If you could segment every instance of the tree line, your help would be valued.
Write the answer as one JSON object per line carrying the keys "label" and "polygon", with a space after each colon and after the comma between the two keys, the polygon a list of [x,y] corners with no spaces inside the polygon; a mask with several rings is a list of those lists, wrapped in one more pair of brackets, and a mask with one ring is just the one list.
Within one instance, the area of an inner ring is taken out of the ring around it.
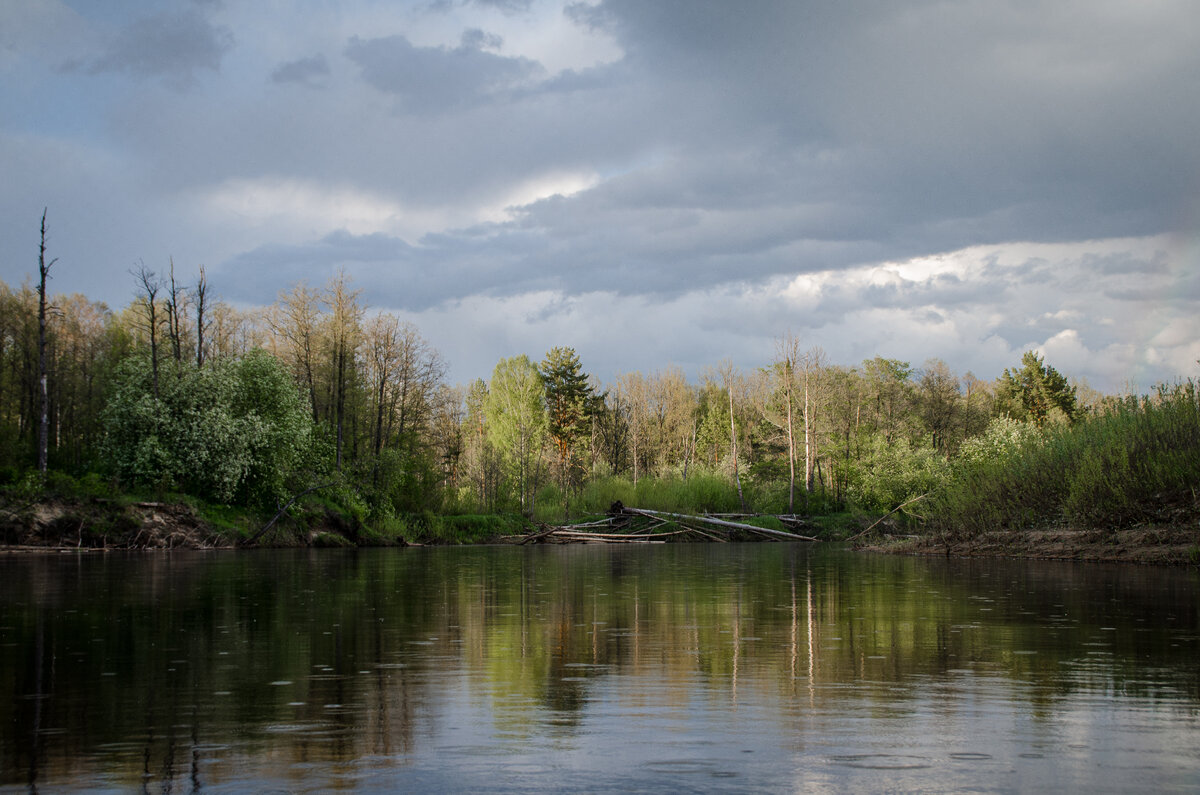
{"label": "tree line", "polygon": [[878,356],[854,365],[831,364],[823,351],[788,333],[778,338],[770,365],[746,370],[729,361],[717,363],[692,381],[678,368],[620,374],[607,384],[588,374],[572,347],[551,347],[539,361],[522,354],[500,360],[489,377],[461,386],[447,384],[445,361],[414,325],[385,311],[372,311],[343,272],[317,288],[301,282],[281,291],[276,302],[260,311],[241,312],[213,295],[203,270],[181,279],[171,262],[162,274],[142,265],[129,272],[136,297],[119,311],[77,294],[44,296],[44,257],[40,285],[0,286],[0,468],[8,481],[45,460],[55,470],[113,478],[124,488],[178,489],[215,501],[272,506],[320,482],[337,483],[341,499],[376,517],[423,511],[569,513],[602,498],[605,484],[620,483],[636,489],[703,478],[729,484],[742,510],[778,513],[825,512],[851,507],[886,511],[929,486],[964,444],[1004,418],[1038,426],[1070,423],[1097,404],[1033,352],[993,381],[957,374],[936,358],[921,365]]}

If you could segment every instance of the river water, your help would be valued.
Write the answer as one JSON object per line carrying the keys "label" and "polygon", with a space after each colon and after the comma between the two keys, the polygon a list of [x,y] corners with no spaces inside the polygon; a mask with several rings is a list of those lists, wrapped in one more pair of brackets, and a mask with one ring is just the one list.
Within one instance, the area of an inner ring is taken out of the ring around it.
{"label": "river water", "polygon": [[1200,586],[1196,570],[1070,563],[902,558],[857,554],[828,546],[762,543],[640,546],[490,547],[3,556],[0,565],[0,792],[656,791],[1194,791],[1200,787]]}

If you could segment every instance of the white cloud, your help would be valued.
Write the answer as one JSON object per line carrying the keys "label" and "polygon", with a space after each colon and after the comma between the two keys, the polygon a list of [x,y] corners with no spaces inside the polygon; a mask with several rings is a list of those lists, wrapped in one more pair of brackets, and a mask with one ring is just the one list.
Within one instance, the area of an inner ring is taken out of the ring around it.
{"label": "white cloud", "polygon": [[330,187],[295,179],[268,178],[264,179],[232,179],[204,192],[203,206],[220,221],[258,229],[270,229],[276,233],[315,237],[340,229],[359,235],[377,233],[400,234],[406,209],[387,198],[349,187]]}

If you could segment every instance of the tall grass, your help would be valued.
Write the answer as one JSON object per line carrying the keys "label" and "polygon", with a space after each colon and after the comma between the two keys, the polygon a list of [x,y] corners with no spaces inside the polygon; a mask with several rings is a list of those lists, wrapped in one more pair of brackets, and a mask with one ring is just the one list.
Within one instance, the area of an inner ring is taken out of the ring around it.
{"label": "tall grass", "polygon": [[[981,440],[982,454],[969,446],[955,463],[943,487],[931,500],[930,528],[947,537],[963,537],[987,531],[1059,525],[1106,530],[1158,518],[1163,505],[1185,502],[1195,510],[1200,474],[1200,398],[1195,381],[1159,387],[1153,395],[1125,398],[1104,414],[1040,433],[1013,434],[1002,444],[989,445]],[[992,428],[988,434],[1003,436]]]}
{"label": "tall grass", "polygon": [[621,476],[611,476],[595,480],[585,485],[579,494],[569,497],[565,512],[562,492],[555,486],[548,486],[539,491],[535,516],[540,521],[548,522],[561,521],[565,516],[576,517],[605,513],[616,501],[628,506],[655,510],[686,513],[721,512],[736,512],[742,510],[735,485],[720,474],[706,472],[692,473],[687,480],[674,476],[640,478],[635,487],[631,479]]}

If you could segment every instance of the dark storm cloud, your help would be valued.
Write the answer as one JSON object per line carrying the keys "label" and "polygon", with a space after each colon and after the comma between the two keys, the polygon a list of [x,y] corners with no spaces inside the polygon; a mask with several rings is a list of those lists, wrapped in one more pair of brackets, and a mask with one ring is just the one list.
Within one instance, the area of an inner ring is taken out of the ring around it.
{"label": "dark storm cloud", "polygon": [[86,68],[89,73],[126,72],[141,77],[162,77],[168,84],[184,88],[194,82],[198,70],[218,71],[223,57],[234,45],[233,33],[225,26],[211,24],[198,10],[186,10],[179,13],[164,13],[137,20],[118,32],[106,46],[103,54],[88,63]]}
{"label": "dark storm cloud", "polygon": [[[127,300],[129,263],[205,262],[228,298],[265,303],[297,279],[320,285],[343,266],[378,304],[424,313],[472,349],[463,314],[511,310],[512,316],[476,324],[477,338],[532,339],[588,327],[595,340],[608,340],[614,315],[653,343],[622,337],[656,367],[669,360],[710,361],[723,344],[739,355],[789,327],[835,338],[843,349],[921,359],[942,349],[901,350],[901,344],[952,337],[951,352],[1009,366],[1012,347],[1058,339],[1059,349],[1110,377],[1145,349],[1145,361],[1194,364],[1195,315],[1195,197],[1200,178],[1199,34],[1193,1],[875,0],[835,3],[812,0],[612,0],[568,6],[526,2],[298,3],[290,13],[264,4],[70,0],[16,5],[0,27],[0,106],[13,109],[0,127],[0,170],[9,182],[0,217],[3,278],[14,285],[23,277],[33,219],[49,204],[64,263],[80,262],[113,303]],[[203,91],[147,91],[147,78],[185,89],[204,78]],[[74,70],[61,71],[48,53],[78,53]]]}
{"label": "dark storm cloud", "polygon": [[314,56],[299,59],[282,64],[271,73],[271,80],[276,83],[298,83],[308,86],[315,86],[321,78],[330,75],[330,68],[324,55],[319,54]]}
{"label": "dark storm cloud", "polygon": [[[296,173],[311,181],[338,179],[406,203],[492,202],[511,183],[549,171],[597,171],[600,184],[573,195],[546,198],[513,210],[508,221],[440,231],[419,247],[455,277],[405,293],[436,302],[478,290],[492,296],[548,287],[570,293],[598,290],[663,296],[789,274],[836,269],[1018,240],[1057,241],[1158,233],[1186,194],[1180,173],[1197,172],[1197,156],[1172,126],[1129,117],[1130,107],[1198,130],[1193,103],[1179,102],[1185,73],[1200,61],[1176,39],[1162,36],[1148,64],[1137,40],[1164,23],[1122,24],[1109,6],[1071,5],[1072,13],[1022,4],[976,4],[968,11],[927,2],[841,5],[815,3],[610,2],[567,10],[579,24],[607,31],[625,54],[621,61],[549,76],[532,59],[500,56],[500,37],[467,27],[457,47],[420,47],[403,35],[350,39],[344,51],[367,86],[395,97],[402,115],[357,106],[362,123],[345,131],[344,112],[319,105],[289,109],[287,130],[309,130],[307,137],[279,145],[280,106],[247,107],[237,120],[246,140],[213,164],[196,163],[197,173]],[[148,152],[165,140],[205,149],[223,119],[200,117],[163,129],[158,116],[135,132]],[[278,76],[303,77],[309,67],[296,61]],[[157,173],[180,168],[162,160]]]}
{"label": "dark storm cloud", "polygon": [[470,30],[464,35],[462,44],[455,48],[414,46],[402,35],[371,39],[352,38],[346,48],[345,55],[359,67],[364,80],[377,90],[397,96],[406,110],[417,112],[444,111],[452,108],[469,106],[512,89],[541,72],[540,64],[524,58],[509,58],[485,51],[482,47],[494,41],[481,31]]}
{"label": "dark storm cloud", "polygon": [[[1178,131],[1198,128],[1197,104],[1183,100],[1200,61],[1183,36],[1157,43],[1156,59],[1143,59],[1142,43],[1164,21],[1124,20],[1113,8],[1080,3],[1050,12],[1030,4],[973,4],[967,9],[930,3],[874,4],[642,2],[609,0],[596,7],[571,7],[572,18],[611,33],[626,51],[626,68],[663,107],[650,131],[684,165],[675,173],[645,169],[610,189],[622,194],[608,206],[581,195],[558,207],[531,208],[528,223],[569,234],[570,225],[549,216],[577,214],[591,230],[624,231],[633,247],[686,225],[686,210],[695,210],[694,232],[720,219],[708,214],[734,204],[797,208],[791,219],[784,212],[757,240],[875,241],[861,253],[900,258],[982,243],[1154,234],[1190,194],[1200,160]],[[757,275],[788,271],[787,258],[756,259]],[[803,204],[812,202],[829,209],[819,227]],[[723,242],[736,249],[742,223]],[[690,257],[686,235],[672,253]],[[823,262],[792,262],[799,271],[821,266]],[[1160,113],[1173,120],[1169,125],[1145,121]],[[674,267],[677,256],[657,260],[664,269]]]}

